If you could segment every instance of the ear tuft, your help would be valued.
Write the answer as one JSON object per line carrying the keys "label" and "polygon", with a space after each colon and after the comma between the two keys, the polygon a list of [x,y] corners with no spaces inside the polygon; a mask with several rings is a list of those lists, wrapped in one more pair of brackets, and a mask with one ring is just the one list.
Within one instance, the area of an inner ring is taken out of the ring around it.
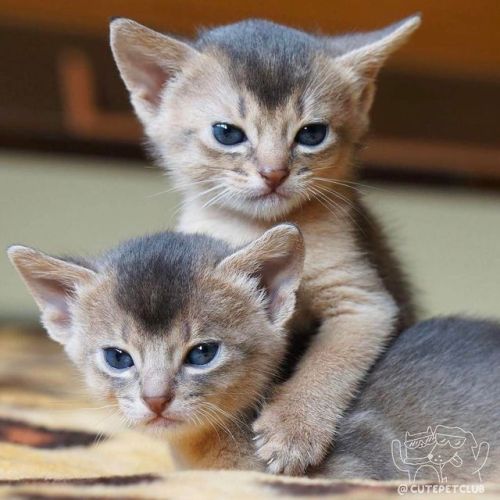
{"label": "ear tuft", "polygon": [[259,238],[245,247],[226,258],[217,267],[230,274],[243,274],[251,278],[257,278],[261,286],[265,291],[268,301],[268,313],[270,321],[281,329],[294,312],[295,300],[295,295],[300,283],[304,262],[305,251],[303,237],[298,227],[292,224],[282,224],[270,229]]}
{"label": "ear tuft", "polygon": [[9,258],[28,288],[41,312],[42,322],[53,339],[64,344],[71,334],[72,320],[70,309],[70,304],[78,288],[91,282],[97,274],[93,271],[80,265],[60,259],[54,258],[34,249],[19,245],[15,245],[8,248],[7,253]]}
{"label": "ear tuft", "polygon": [[[336,61],[349,67],[363,78],[369,80],[373,80],[377,76],[378,72],[389,55],[395,51],[406,42],[413,33],[421,24],[421,17],[419,13],[378,30],[366,33],[362,33],[351,36],[340,37],[349,45],[349,39],[354,41],[350,44],[353,48],[342,55],[336,58]],[[335,43],[335,37],[331,42]]]}
{"label": "ear tuft", "polygon": [[29,263],[29,258],[35,255],[37,251],[31,248],[20,245],[10,245],[7,250],[7,254],[10,261],[15,265],[23,260],[27,260]]}
{"label": "ear tuft", "polygon": [[162,91],[165,85],[174,75],[180,71],[187,60],[198,52],[193,47],[177,39],[161,34],[127,18],[120,17],[112,20],[110,24],[110,42],[112,51],[121,76],[130,93],[131,101],[139,118],[146,124],[154,115],[160,105]]}
{"label": "ear tuft", "polygon": [[334,61],[348,69],[355,81],[354,87],[357,93],[360,113],[366,116],[370,109],[373,102],[375,91],[375,79],[388,56],[406,42],[411,35],[421,24],[421,16],[417,14],[376,31],[333,37],[330,41],[330,45],[333,51],[342,55],[336,57]]}

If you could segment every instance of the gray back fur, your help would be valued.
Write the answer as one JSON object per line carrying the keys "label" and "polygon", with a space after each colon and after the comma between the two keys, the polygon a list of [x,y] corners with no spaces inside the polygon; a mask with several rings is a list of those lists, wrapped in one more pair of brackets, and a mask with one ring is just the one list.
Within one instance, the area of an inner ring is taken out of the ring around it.
{"label": "gray back fur", "polygon": [[[498,479],[500,471],[500,324],[490,321],[449,317],[425,321],[405,331],[399,336],[374,368],[356,402],[341,424],[338,441],[330,459],[325,465],[331,477],[340,478],[407,479],[435,479],[435,467],[425,466],[426,458],[432,447],[422,450],[416,464],[408,464],[399,459],[401,448],[404,453],[405,434],[413,435],[425,432],[428,427],[434,430],[438,425],[458,428],[472,434],[478,445],[476,449],[470,449],[470,441],[456,451],[464,463],[460,467],[446,463],[443,469],[444,476],[450,481],[467,483]],[[483,463],[486,453],[488,457],[479,477],[475,472]],[[489,443],[489,454],[485,446],[479,447],[482,442]],[[396,462],[401,470],[397,469],[392,456],[394,450]],[[440,450],[435,448],[432,455],[437,456]],[[476,461],[471,453],[480,453]]]}

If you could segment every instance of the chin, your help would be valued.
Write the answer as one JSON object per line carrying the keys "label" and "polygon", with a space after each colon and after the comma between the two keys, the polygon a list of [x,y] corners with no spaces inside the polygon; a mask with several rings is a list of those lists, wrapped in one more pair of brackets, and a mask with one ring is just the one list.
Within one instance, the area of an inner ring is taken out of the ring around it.
{"label": "chin", "polygon": [[153,417],[150,419],[141,423],[141,427],[149,432],[157,433],[161,433],[168,432],[173,430],[177,430],[183,426],[184,422],[178,419],[174,419],[167,417],[160,416],[156,417]]}
{"label": "chin", "polygon": [[273,221],[284,218],[301,205],[305,201],[296,195],[284,195],[273,192],[268,194],[229,200],[224,205],[230,209],[244,214],[253,218],[269,221]]}

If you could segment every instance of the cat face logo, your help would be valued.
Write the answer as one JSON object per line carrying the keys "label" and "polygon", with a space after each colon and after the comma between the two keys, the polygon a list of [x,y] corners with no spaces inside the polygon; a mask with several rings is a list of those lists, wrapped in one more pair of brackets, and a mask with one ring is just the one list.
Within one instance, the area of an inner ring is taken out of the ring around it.
{"label": "cat face logo", "polygon": [[453,427],[442,425],[438,425],[433,429],[430,425],[425,432],[411,434],[406,431],[404,443],[399,440],[393,440],[391,449],[393,461],[397,469],[407,473],[409,482],[414,482],[421,479],[427,479],[436,480],[441,483],[446,482],[449,467],[462,469],[471,475],[471,480],[475,482],[481,482],[480,470],[486,463],[489,452],[489,444],[485,442],[478,444],[473,434],[459,427]]}
{"label": "cat face logo", "polygon": [[405,438],[405,447],[412,450],[425,448],[435,442],[435,437],[432,431],[432,427],[428,427],[426,432],[421,433],[412,435],[406,431]]}

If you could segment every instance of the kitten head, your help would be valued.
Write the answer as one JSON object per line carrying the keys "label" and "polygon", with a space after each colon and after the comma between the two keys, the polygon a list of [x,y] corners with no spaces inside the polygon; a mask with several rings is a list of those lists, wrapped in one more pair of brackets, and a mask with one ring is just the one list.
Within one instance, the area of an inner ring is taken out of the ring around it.
{"label": "kitten head", "polygon": [[8,250],[9,257],[28,287],[41,311],[42,321],[50,336],[64,345],[69,356],[83,373],[88,384],[97,394],[117,403],[129,423],[189,429],[193,426],[208,425],[208,420],[219,421],[253,406],[269,385],[283,358],[286,346],[284,325],[293,312],[304,259],[304,249],[301,234],[295,226],[286,224],[271,229],[254,242],[235,252],[219,241],[207,237],[168,232],[128,241],[97,259],[88,261],[52,257],[30,248],[15,245]]}
{"label": "kitten head", "polygon": [[205,31],[195,42],[187,42],[158,33],[128,19],[118,18],[111,23],[111,47],[121,75],[130,93],[132,103],[161,162],[169,171],[178,187],[201,204],[222,206],[257,218],[270,219],[281,217],[312,197],[332,207],[331,192],[341,186],[331,181],[349,179],[351,172],[351,156],[368,128],[368,112],[372,103],[377,74],[388,55],[401,46],[420,23],[420,17],[414,16],[377,31],[332,37],[315,36],[266,21],[250,20]]}

